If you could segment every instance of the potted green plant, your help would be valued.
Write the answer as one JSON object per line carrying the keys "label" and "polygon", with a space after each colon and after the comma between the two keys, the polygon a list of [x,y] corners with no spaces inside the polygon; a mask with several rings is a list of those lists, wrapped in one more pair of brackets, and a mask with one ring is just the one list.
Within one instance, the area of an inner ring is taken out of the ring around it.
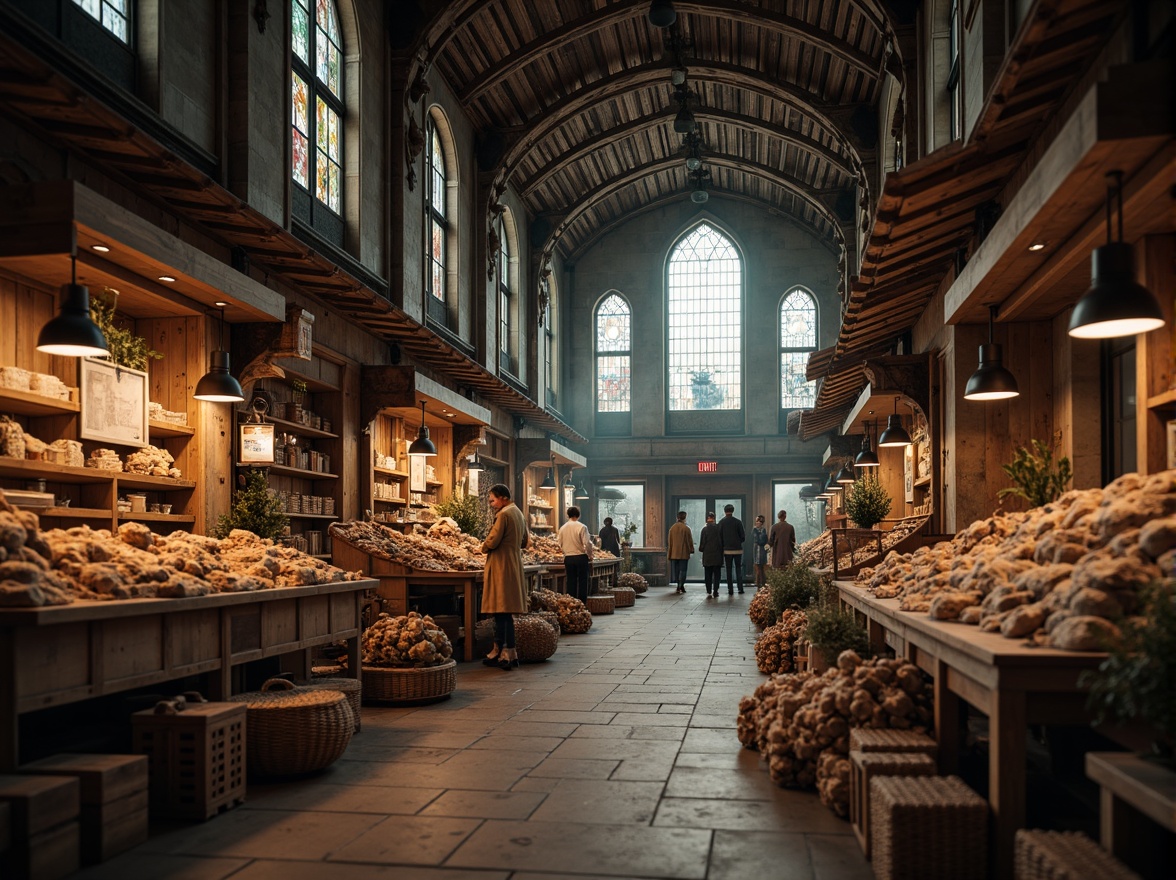
{"label": "potted green plant", "polygon": [[448,497],[432,506],[437,516],[453,518],[462,532],[477,538],[483,538],[487,534],[489,526],[483,503],[477,495],[453,493]]}
{"label": "potted green plant", "polygon": [[799,562],[794,562],[779,568],[768,568],[765,576],[769,592],[769,601],[773,620],[777,620],[784,611],[791,608],[805,609],[818,600],[822,593],[822,581],[820,576],[806,564]]}
{"label": "potted green plant", "polygon": [[889,515],[893,502],[875,475],[866,475],[857,480],[849,491],[845,492],[844,509],[848,517],[861,529],[871,529]]}
{"label": "potted green plant", "polygon": [[621,530],[622,544],[632,544],[632,536],[638,531],[639,527],[638,523],[635,521],[631,521]]}
{"label": "potted green plant", "polygon": [[1088,707],[1094,711],[1096,724],[1107,721],[1141,722],[1150,726],[1154,732],[1151,757],[1176,770],[1176,623],[1176,581],[1168,580],[1153,583],[1142,591],[1139,614],[1122,622],[1118,639],[1108,646],[1108,655],[1095,671],[1084,672],[1078,683],[1089,687]]}
{"label": "potted green plant", "polygon": [[1031,443],[1036,453],[1031,453],[1024,447],[1018,447],[1012,463],[1001,466],[1015,485],[998,491],[998,499],[1009,495],[1022,498],[1033,507],[1042,506],[1054,500],[1065,491],[1072,475],[1071,463],[1066,456],[1060,456],[1055,463],[1052,451],[1041,441],[1032,438]]}
{"label": "potted green plant", "polygon": [[102,331],[106,339],[109,352],[108,359],[115,364],[143,372],[147,370],[149,360],[163,359],[163,353],[151,349],[145,337],[138,336],[115,322],[118,292],[105,287],[102,292],[92,295],[90,300],[91,314],[93,321]]}
{"label": "potted green plant", "polygon": [[803,637],[809,644],[810,669],[816,673],[832,665],[843,651],[852,650],[863,656],[869,652],[868,632],[856,620],[852,611],[841,609],[835,601],[824,601],[806,611],[808,618]]}
{"label": "potted green plant", "polygon": [[262,538],[275,539],[283,533],[289,524],[289,519],[283,510],[279,499],[270,493],[265,469],[253,469],[244,476],[244,486],[236,493],[229,513],[219,516],[215,536],[224,539],[234,529],[248,530]]}

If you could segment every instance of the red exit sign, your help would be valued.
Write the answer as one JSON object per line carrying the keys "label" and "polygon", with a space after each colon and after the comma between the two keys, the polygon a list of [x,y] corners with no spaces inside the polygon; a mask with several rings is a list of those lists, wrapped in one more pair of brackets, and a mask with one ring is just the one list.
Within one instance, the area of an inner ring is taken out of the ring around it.
{"label": "red exit sign", "polygon": [[697,469],[699,473],[716,473],[718,470],[718,466],[716,461],[699,461],[697,464]]}

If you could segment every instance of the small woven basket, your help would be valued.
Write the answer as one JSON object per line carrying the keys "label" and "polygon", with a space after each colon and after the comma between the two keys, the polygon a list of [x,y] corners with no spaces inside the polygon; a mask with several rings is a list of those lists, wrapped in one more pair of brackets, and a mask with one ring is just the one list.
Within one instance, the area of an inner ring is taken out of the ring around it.
{"label": "small woven basket", "polygon": [[593,616],[598,615],[605,615],[614,613],[615,605],[615,601],[614,597],[611,593],[606,595],[602,594],[587,596],[586,606],[588,610]]}
{"label": "small woven basket", "polygon": [[912,753],[851,750],[849,754],[850,766],[850,823],[865,856],[869,858],[871,853],[869,788],[871,779],[880,776],[934,776],[937,771],[936,763],[931,756],[921,753]]}
{"label": "small woven basket", "polygon": [[988,804],[958,777],[883,776],[872,778],[869,789],[870,835],[874,872],[878,880],[951,877],[955,880],[985,880],[987,873],[987,842]]}
{"label": "small woven basket", "polygon": [[554,625],[536,615],[519,615],[514,619],[516,644],[519,662],[543,662],[555,653],[558,645],[558,618]]}
{"label": "small woven basket", "polygon": [[1140,880],[1139,875],[1129,869],[1096,843],[1079,832],[1065,832],[1019,829],[1015,836],[1014,880],[1081,880],[1098,877],[1102,880]]}
{"label": "small woven basket", "polygon": [[926,734],[915,731],[891,729],[854,728],[850,730],[849,747],[851,751],[877,752],[919,753],[935,756],[937,752],[937,745],[935,740]]}
{"label": "small woven basket", "polygon": [[614,587],[609,591],[615,601],[615,608],[624,608],[635,606],[636,591],[630,587]]}
{"label": "small woven basket", "polygon": [[445,698],[456,688],[456,661],[451,659],[433,667],[386,667],[364,666],[362,670],[362,692],[364,700],[382,702],[429,701]]}
{"label": "small woven basket", "polygon": [[355,720],[345,695],[341,691],[298,687],[283,679],[274,678],[264,682],[261,691],[233,696],[231,701],[246,703],[246,720],[247,772],[256,776],[290,776],[314,772],[330,766],[346,750],[355,729]]}
{"label": "small woven basket", "polygon": [[362,685],[358,679],[341,677],[316,677],[298,686],[305,688],[333,690],[341,692],[345,695],[354,716],[354,731],[358,733],[361,728],[361,707]]}

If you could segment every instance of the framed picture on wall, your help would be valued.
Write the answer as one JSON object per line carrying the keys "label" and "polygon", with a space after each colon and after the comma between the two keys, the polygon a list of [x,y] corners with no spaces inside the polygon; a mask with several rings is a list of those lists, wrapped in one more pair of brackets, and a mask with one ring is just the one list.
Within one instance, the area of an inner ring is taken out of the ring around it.
{"label": "framed picture on wall", "polygon": [[914,503],[914,491],[915,463],[917,459],[917,444],[911,443],[904,448],[904,489],[905,501],[908,503]]}
{"label": "framed picture on wall", "polygon": [[274,424],[245,423],[240,425],[239,434],[240,457],[242,462],[272,464],[274,460]]}
{"label": "framed picture on wall", "polygon": [[408,455],[410,482],[409,489],[412,492],[424,492],[427,490],[426,479],[426,457],[421,455]]}
{"label": "framed picture on wall", "polygon": [[83,358],[80,363],[80,385],[81,423],[79,435],[83,439],[122,445],[141,447],[148,444],[148,374],[99,359]]}

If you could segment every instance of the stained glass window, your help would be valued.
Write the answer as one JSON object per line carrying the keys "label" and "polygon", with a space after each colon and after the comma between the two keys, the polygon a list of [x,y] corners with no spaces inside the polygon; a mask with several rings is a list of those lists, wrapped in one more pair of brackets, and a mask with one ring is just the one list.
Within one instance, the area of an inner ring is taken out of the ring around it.
{"label": "stained glass window", "polygon": [[514,295],[510,285],[510,252],[504,213],[495,218],[495,232],[499,242],[496,271],[499,300],[499,343],[501,351],[510,358],[514,356],[513,329]]}
{"label": "stained glass window", "polygon": [[620,295],[613,293],[606,297],[598,307],[596,317],[596,395],[598,412],[630,412],[631,393],[630,388],[630,363],[631,315],[629,305]]}
{"label": "stained glass window", "polygon": [[814,298],[803,289],[792,289],[783,299],[780,308],[780,370],[781,408],[788,409],[811,408],[815,403],[815,381],[807,380],[805,375],[809,356],[817,345],[817,311]]}
{"label": "stained glass window", "polygon": [[430,231],[430,274],[428,280],[430,294],[443,303],[446,298],[446,244],[448,223],[446,216],[447,179],[443,148],[436,124],[430,115],[426,125],[428,168],[426,197]]}
{"label": "stained glass window", "polygon": [[102,25],[104,29],[125,44],[129,44],[129,0],[74,0],[74,3]]}
{"label": "stained glass window", "polygon": [[[292,176],[296,183],[312,191],[316,199],[336,213],[341,213],[342,114],[343,108],[341,81],[341,38],[334,0],[291,0],[291,36],[293,75]],[[310,4],[314,4],[312,28]],[[313,116],[309,111],[313,99]]]}
{"label": "stained glass window", "polygon": [[733,410],[741,408],[742,284],[742,261],[732,242],[709,224],[702,223],[685,236],[671,253],[668,270],[668,377],[669,407],[671,411],[706,410]]}

